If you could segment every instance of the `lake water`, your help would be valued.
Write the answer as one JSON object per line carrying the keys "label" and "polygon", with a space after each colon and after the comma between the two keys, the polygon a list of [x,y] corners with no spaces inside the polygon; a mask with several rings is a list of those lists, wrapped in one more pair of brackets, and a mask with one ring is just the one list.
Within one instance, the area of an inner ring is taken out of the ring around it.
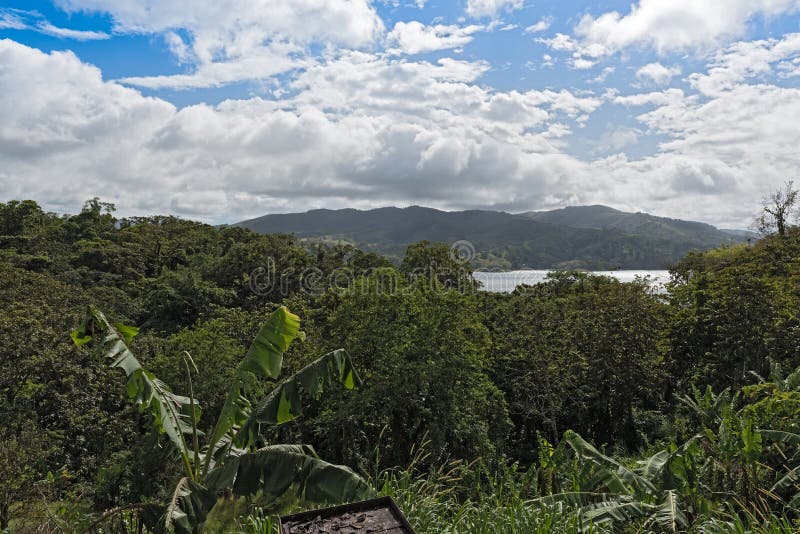
{"label": "lake water", "polygon": [[[481,289],[492,292],[512,292],[518,285],[525,284],[532,285],[544,281],[550,270],[520,270],[518,271],[496,272],[477,272],[473,273],[475,279],[482,283]],[[664,291],[664,284],[669,281],[669,272],[665,270],[617,270],[615,271],[592,271],[592,274],[612,277],[624,282],[632,282],[638,277],[648,277],[654,288],[659,292]]]}

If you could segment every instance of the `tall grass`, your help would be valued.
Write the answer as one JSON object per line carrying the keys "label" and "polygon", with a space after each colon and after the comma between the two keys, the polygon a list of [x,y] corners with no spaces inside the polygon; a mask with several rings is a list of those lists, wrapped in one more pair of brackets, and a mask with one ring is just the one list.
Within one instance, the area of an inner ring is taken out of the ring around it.
{"label": "tall grass", "polygon": [[468,479],[485,474],[483,468],[476,472],[464,472],[471,466],[452,465],[423,474],[415,474],[412,469],[392,470],[384,473],[380,490],[382,494],[391,496],[406,515],[418,534],[447,534],[451,533],[494,534],[528,533],[533,534],[556,532],[567,534],[585,532],[606,532],[584,522],[576,515],[560,506],[547,507],[533,506],[527,503],[525,487],[520,487],[520,480],[506,473],[492,478],[476,487],[477,482]]}
{"label": "tall grass", "polygon": [[[564,504],[544,505],[530,501],[540,496],[538,472],[534,469],[525,470],[502,464],[489,466],[479,461],[469,463],[458,461],[443,464],[439,467],[421,469],[428,457],[419,449],[408,467],[378,471],[371,476],[372,482],[380,494],[392,497],[418,534],[566,534],[635,533],[639,534],[660,533],[665,531],[651,529],[642,524],[590,524]],[[690,534],[792,534],[800,532],[800,525],[783,518],[753,513],[731,505],[727,511],[698,519],[690,530]],[[277,534],[280,530],[278,520],[263,514],[254,514],[240,522],[240,534]]]}

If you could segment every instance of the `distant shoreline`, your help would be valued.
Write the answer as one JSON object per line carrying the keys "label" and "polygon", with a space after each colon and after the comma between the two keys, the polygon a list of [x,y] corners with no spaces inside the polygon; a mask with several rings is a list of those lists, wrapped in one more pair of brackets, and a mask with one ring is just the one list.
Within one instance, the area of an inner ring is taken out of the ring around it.
{"label": "distant shoreline", "polygon": [[[558,272],[558,269],[547,270],[543,269],[531,269],[529,270],[495,271],[483,271],[479,270],[473,271],[473,277],[482,284],[481,290],[489,292],[502,293],[512,292],[520,285],[533,285],[545,281],[549,273]],[[602,276],[609,276],[623,282],[631,282],[641,277],[648,277],[653,287],[660,291],[664,289],[664,284],[669,281],[669,271],[665,269],[658,270],[636,269],[621,269],[612,271],[597,271],[581,270],[580,272]]]}

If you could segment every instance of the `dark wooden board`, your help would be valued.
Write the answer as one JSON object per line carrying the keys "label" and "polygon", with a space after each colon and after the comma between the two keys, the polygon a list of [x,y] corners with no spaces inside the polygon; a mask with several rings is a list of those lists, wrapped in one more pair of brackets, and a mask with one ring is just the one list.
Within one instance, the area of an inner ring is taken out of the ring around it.
{"label": "dark wooden board", "polygon": [[415,534],[408,522],[391,498],[387,497],[382,497],[376,499],[295,514],[281,518],[281,534]]}

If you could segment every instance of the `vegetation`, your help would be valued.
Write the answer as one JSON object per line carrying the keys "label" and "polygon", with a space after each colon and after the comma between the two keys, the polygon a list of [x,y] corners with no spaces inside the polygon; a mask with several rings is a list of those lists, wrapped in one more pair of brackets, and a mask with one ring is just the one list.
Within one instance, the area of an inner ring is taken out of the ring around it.
{"label": "vegetation", "polygon": [[[189,353],[184,353],[189,397],[174,395],[167,386],[142,367],[129,348],[138,328],[109,323],[102,313],[91,308],[85,323],[71,334],[74,342],[80,346],[98,338],[97,345],[111,366],[125,371],[127,397],[142,412],[150,414],[154,432],[165,435],[181,460],[184,471],[163,514],[164,528],[189,533],[201,527],[216,507],[222,493],[233,499],[258,496],[262,507],[271,509],[293,489],[300,500],[319,503],[344,502],[369,497],[372,489],[348,468],[326,463],[318,458],[312,447],[293,445],[266,445],[259,448],[261,424],[276,425],[290,421],[302,413],[301,390],[316,398],[336,380],[352,390],[359,381],[347,354],[340,350],[329,353],[288,378],[256,404],[245,397],[247,387],[257,378],[266,377],[274,379],[279,376],[285,351],[299,333],[299,318],[281,306],[270,317],[260,330],[244,358],[238,366],[213,429],[205,434],[198,429],[200,406],[193,392],[190,363],[195,366]],[[204,448],[200,447],[200,434],[207,436]]]}
{"label": "vegetation", "polygon": [[275,532],[277,513],[379,493],[393,496],[419,532],[796,532],[800,524],[800,231],[790,220],[757,242],[689,254],[673,265],[667,294],[654,292],[645,281],[625,283],[587,273],[555,272],[543,283],[506,294],[476,293],[468,261],[439,243],[415,243],[398,265],[345,244],[309,246],[286,234],[260,235],[239,227],[218,228],[170,217],[117,219],[113,206],[93,199],[76,216],[45,213],[32,201],[0,203],[0,415],[0,528],[15,532],[50,532],[147,530]]}

